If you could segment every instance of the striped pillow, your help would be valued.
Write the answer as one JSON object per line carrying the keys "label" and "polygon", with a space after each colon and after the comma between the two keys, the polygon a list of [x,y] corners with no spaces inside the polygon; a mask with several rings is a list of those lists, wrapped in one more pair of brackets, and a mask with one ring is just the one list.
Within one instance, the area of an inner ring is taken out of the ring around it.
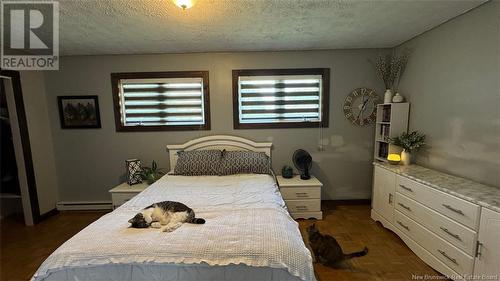
{"label": "striped pillow", "polygon": [[270,162],[270,158],[266,154],[262,152],[244,151],[228,151],[224,150],[222,153],[222,157],[220,171],[220,175],[226,175],[251,173],[260,174],[270,174],[271,169]]}
{"label": "striped pillow", "polygon": [[178,157],[174,171],[174,175],[196,176],[203,175],[219,175],[219,173],[222,155],[222,150],[198,150],[196,151],[182,151],[178,152]]}

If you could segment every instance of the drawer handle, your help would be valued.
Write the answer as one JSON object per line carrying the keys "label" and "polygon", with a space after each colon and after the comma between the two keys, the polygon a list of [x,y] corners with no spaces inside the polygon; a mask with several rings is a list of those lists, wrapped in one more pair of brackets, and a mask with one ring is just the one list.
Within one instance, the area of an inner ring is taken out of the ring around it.
{"label": "drawer handle", "polygon": [[299,197],[309,197],[307,193],[303,192],[301,193],[296,193],[296,196]]}
{"label": "drawer handle", "polygon": [[441,205],[448,209],[458,214],[463,215],[464,215],[463,211],[458,209],[454,208],[451,206],[447,204],[443,204]]}
{"label": "drawer handle", "polygon": [[447,253],[441,250],[438,250],[439,253],[446,258],[456,265],[459,265],[457,261],[456,260],[456,259],[450,257],[450,255],[449,257]]}
{"label": "drawer handle", "polygon": [[307,210],[308,209],[307,206],[296,206],[297,209],[302,210]]}
{"label": "drawer handle", "polygon": [[446,228],[442,227],[440,227],[441,230],[447,234],[460,241],[462,241],[462,240],[458,234],[455,234],[451,232]]}
{"label": "drawer handle", "polygon": [[393,199],[392,200],[393,196],[390,192],[388,195],[389,195],[388,198],[388,204],[392,205]]}
{"label": "drawer handle", "polygon": [[400,226],[404,228],[408,231],[410,231],[408,226],[404,225],[402,222],[398,221],[397,222]]}
{"label": "drawer handle", "polygon": [[399,184],[400,187],[407,191],[412,192],[414,191],[411,189],[412,188],[407,187],[404,185]]}
{"label": "drawer handle", "polygon": [[477,241],[476,248],[476,252],[475,257],[480,258],[481,258],[482,252],[481,252],[483,244],[481,242]]}
{"label": "drawer handle", "polygon": [[399,205],[403,208],[411,212],[411,208],[401,203],[398,203],[398,205]]}

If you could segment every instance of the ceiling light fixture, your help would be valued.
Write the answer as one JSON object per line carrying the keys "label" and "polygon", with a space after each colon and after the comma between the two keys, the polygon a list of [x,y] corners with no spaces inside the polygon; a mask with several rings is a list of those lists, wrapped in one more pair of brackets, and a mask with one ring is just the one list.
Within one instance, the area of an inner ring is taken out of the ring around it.
{"label": "ceiling light fixture", "polygon": [[184,10],[191,8],[195,3],[195,0],[173,0],[174,4],[183,9]]}

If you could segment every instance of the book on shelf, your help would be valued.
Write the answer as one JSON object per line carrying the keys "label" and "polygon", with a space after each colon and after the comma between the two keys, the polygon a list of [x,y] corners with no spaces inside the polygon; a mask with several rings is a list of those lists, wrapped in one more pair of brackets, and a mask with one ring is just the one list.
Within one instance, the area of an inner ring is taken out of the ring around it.
{"label": "book on shelf", "polygon": [[382,122],[390,122],[391,112],[391,107],[389,106],[384,106],[383,110],[382,111]]}
{"label": "book on shelf", "polygon": [[388,125],[384,125],[383,128],[383,139],[386,141],[388,141],[390,130],[390,126]]}
{"label": "book on shelf", "polygon": [[388,154],[389,145],[386,143],[380,143],[378,154],[378,156],[381,158],[385,158],[383,159],[387,158]]}
{"label": "book on shelf", "polygon": [[380,127],[380,129],[379,133],[380,137],[379,140],[388,141],[390,130],[390,125],[386,124],[382,124]]}

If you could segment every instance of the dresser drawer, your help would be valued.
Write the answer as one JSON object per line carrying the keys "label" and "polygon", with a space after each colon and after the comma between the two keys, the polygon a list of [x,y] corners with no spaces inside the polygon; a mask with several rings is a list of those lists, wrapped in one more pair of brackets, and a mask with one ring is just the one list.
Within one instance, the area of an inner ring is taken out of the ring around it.
{"label": "dresser drawer", "polygon": [[280,189],[281,194],[284,199],[320,199],[321,197],[321,188],[319,187],[286,187]]}
{"label": "dresser drawer", "polygon": [[474,230],[477,230],[478,224],[480,206],[477,205],[437,190],[433,188],[401,176],[397,176],[396,191],[422,204],[427,206],[448,217]]}
{"label": "dresser drawer", "polygon": [[321,220],[322,218],[322,212],[320,211],[317,211],[313,212],[296,212],[290,213],[291,217],[295,219],[316,219]]}
{"label": "dresser drawer", "polygon": [[465,252],[471,256],[475,255],[476,232],[421,204],[397,192],[395,198],[395,206],[398,211],[426,227],[426,228]]}
{"label": "dresser drawer", "polygon": [[423,247],[438,259],[455,271],[461,275],[472,275],[474,259],[430,231],[426,229],[421,225],[406,216],[397,210],[395,212],[395,224],[397,228]]}
{"label": "dresser drawer", "polygon": [[300,212],[316,212],[321,210],[321,201],[318,199],[306,199],[304,200],[285,200],[287,207],[291,213]]}
{"label": "dresser drawer", "polygon": [[123,204],[131,199],[139,193],[127,193],[121,192],[119,193],[112,193],[112,197],[113,207],[117,207]]}

